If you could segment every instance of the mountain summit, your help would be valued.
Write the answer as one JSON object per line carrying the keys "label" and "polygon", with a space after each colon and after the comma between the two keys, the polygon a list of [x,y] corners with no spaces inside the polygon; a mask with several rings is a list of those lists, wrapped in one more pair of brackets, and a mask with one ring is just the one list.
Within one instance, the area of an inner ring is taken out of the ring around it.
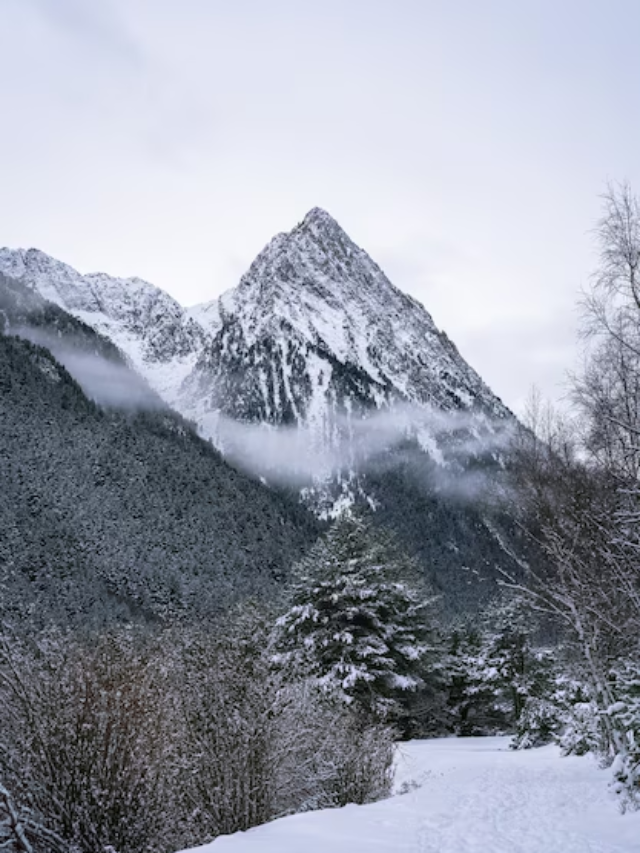
{"label": "mountain summit", "polygon": [[217,300],[187,310],[155,286],[136,278],[113,278],[101,273],[84,275],[36,250],[0,249],[0,271],[17,279],[111,338],[168,403],[198,422],[204,434],[215,439],[219,415],[250,423],[294,424],[310,430],[319,441],[331,441],[338,420],[401,402],[448,411],[468,411],[485,418],[509,418],[509,413],[457,351],[421,304],[395,287],[366,252],[355,244],[328,212],[314,207],[291,232],[278,234],[259,254],[237,286]]}
{"label": "mountain summit", "polygon": [[199,307],[192,316],[215,318],[208,328],[212,336],[182,390],[181,403],[186,408],[197,398],[200,413],[219,411],[242,420],[311,425],[330,432],[333,415],[402,401],[447,410],[475,410],[494,417],[505,417],[508,411],[461,356],[421,304],[395,287],[368,254],[354,243],[330,215],[316,207],[291,232],[278,235],[262,250],[236,288],[215,303]]}

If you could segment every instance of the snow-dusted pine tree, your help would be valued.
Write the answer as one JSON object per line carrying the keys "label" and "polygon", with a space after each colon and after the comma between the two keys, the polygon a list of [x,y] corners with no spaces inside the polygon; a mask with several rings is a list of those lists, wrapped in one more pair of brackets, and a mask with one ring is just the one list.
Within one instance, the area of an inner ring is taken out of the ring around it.
{"label": "snow-dusted pine tree", "polygon": [[432,649],[429,607],[433,600],[427,597],[412,561],[399,553],[390,539],[375,530],[363,518],[348,515],[339,519],[296,567],[288,610],[277,622],[275,634],[276,661],[293,667],[313,678],[324,688],[341,696],[343,700],[379,717],[394,719],[402,718],[402,697],[422,686]]}
{"label": "snow-dusted pine tree", "polygon": [[[464,621],[454,626],[448,637],[448,653],[443,667],[448,697],[449,725],[459,735],[493,734],[506,731],[517,731],[517,746],[528,746],[550,740],[552,731],[542,717],[542,708],[537,708],[535,720],[532,716],[537,699],[548,693],[551,674],[550,650],[535,646],[534,637],[537,630],[535,619],[523,601],[510,595],[503,595],[492,602],[480,617]],[[524,713],[525,729],[520,737],[520,722]]]}
{"label": "snow-dusted pine tree", "polygon": [[640,663],[637,659],[620,662],[614,673],[615,685],[615,693],[619,700],[606,710],[617,728],[624,732],[626,751],[617,755],[613,765],[614,789],[623,796],[622,804],[624,808],[638,808],[640,804]]}
{"label": "snow-dusted pine tree", "polygon": [[504,594],[490,605],[482,620],[482,640],[477,673],[480,682],[490,687],[495,697],[495,707],[510,727],[518,721],[529,699],[545,693],[550,675],[550,659],[548,649],[536,647],[534,640],[538,627],[533,613],[521,597],[508,594]]}

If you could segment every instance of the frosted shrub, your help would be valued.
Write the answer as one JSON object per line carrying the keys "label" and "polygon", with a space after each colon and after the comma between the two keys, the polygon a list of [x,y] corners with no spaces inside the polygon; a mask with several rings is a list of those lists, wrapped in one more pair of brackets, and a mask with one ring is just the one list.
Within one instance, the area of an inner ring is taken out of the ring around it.
{"label": "frosted shrub", "polygon": [[614,791],[621,795],[622,810],[640,808],[640,664],[636,661],[626,661],[614,673],[614,691],[619,700],[607,709],[607,714],[617,729],[622,733],[623,747],[615,757],[612,767]]}
{"label": "frosted shrub", "polygon": [[245,829],[268,820],[275,814],[277,793],[275,773],[277,761],[277,693],[261,651],[249,640],[231,636],[210,638],[204,633],[191,632],[185,643],[179,702],[182,749],[180,786],[182,793],[182,812],[190,817],[190,840],[194,842]]}
{"label": "frosted shrub", "polygon": [[301,810],[375,800],[389,793],[393,748],[392,731],[332,699],[315,686],[294,681],[273,669],[267,631],[254,614],[243,614],[223,626],[196,629],[183,626],[152,635],[123,630],[85,640],[51,632],[29,642],[6,636],[0,643],[0,845],[5,849],[31,853],[20,845],[20,826],[33,853],[102,853],[109,849],[122,853],[167,853]]}
{"label": "frosted shrub", "polygon": [[580,679],[568,674],[569,667],[565,663],[565,670],[552,673],[549,669],[547,653],[546,677],[539,683],[537,691],[528,697],[519,719],[511,746],[516,749],[536,747],[555,741],[566,755],[582,755],[590,752],[599,753],[603,748],[603,730],[597,706],[588,688]]}
{"label": "frosted shrub", "polygon": [[558,706],[546,698],[532,697],[527,700],[516,725],[516,731],[510,745],[514,749],[528,749],[550,743],[558,733],[561,727],[561,716]]}
{"label": "frosted shrub", "polygon": [[599,712],[596,703],[592,701],[576,702],[566,713],[564,730],[558,739],[559,745],[565,755],[583,755],[589,752],[602,754],[602,731]]}
{"label": "frosted shrub", "polygon": [[284,814],[313,809],[340,806],[350,803],[364,803],[381,799],[389,794],[392,780],[392,767],[395,744],[392,730],[383,724],[374,723],[343,703],[339,698],[330,697],[310,681],[289,686],[281,693],[282,712],[280,716],[280,761],[278,771],[279,813]]}
{"label": "frosted shrub", "polygon": [[318,686],[292,679],[273,668],[266,635],[261,625],[249,619],[238,628],[233,626],[226,634],[211,638],[201,632],[190,632],[184,646],[180,700],[182,756],[180,783],[183,814],[189,815],[188,838],[192,844],[260,824],[275,817],[310,809],[338,806],[351,802],[369,802],[389,794],[393,753],[393,739],[391,729],[375,723],[327,696]]}
{"label": "frosted shrub", "polygon": [[[136,853],[157,848],[154,842],[163,829],[164,782],[163,759],[166,727],[161,711],[163,706],[160,670],[152,655],[144,653],[127,634],[106,636],[89,646],[66,635],[50,634],[29,645],[5,637],[0,646],[0,772],[33,823],[40,824],[68,844],[70,850],[101,851],[110,844],[120,853]],[[55,850],[50,841],[42,849]]]}

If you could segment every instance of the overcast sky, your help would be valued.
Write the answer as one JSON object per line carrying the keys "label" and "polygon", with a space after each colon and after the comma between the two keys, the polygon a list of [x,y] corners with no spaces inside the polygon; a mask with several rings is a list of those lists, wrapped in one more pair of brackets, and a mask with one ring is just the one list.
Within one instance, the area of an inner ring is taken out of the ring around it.
{"label": "overcast sky", "polygon": [[606,181],[627,179],[640,188],[640,2],[636,0],[68,0],[0,0],[0,171],[0,245],[37,247],[82,270],[146,277],[185,304],[208,300],[235,284],[260,249],[277,232],[291,229],[312,206],[325,207],[383,268],[397,286],[418,298],[500,397],[517,410],[534,382],[553,399],[561,396],[563,376],[576,357],[576,298],[595,263],[592,230]]}

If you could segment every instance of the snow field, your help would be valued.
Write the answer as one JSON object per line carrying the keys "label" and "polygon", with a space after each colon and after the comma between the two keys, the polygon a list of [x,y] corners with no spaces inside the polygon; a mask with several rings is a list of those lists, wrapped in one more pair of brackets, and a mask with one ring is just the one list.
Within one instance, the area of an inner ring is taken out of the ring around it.
{"label": "snow field", "polygon": [[317,811],[286,817],[248,831],[222,837],[196,850],[200,853],[402,853],[640,853],[640,812],[621,815],[616,801],[608,792],[609,773],[599,769],[592,757],[562,757],[555,746],[516,752],[509,750],[506,738],[450,738],[411,742],[400,746],[395,788],[399,792],[387,800],[364,806],[350,805],[340,809]]}

